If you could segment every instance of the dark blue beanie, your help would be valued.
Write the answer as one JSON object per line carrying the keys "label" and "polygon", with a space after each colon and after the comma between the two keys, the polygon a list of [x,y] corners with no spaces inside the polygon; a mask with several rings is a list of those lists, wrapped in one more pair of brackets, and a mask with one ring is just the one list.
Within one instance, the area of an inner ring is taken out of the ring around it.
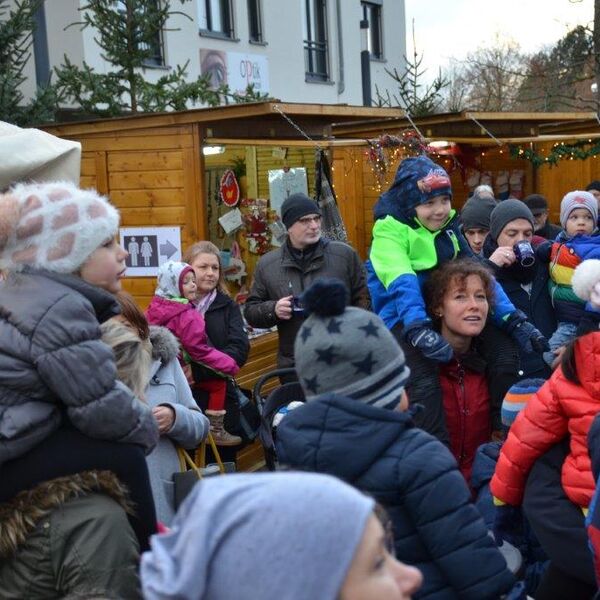
{"label": "dark blue beanie", "polygon": [[452,199],[452,191],[450,178],[445,170],[426,156],[422,156],[405,158],[400,164],[396,173],[394,181],[390,189],[381,195],[374,208],[374,216],[376,220],[390,215],[404,223],[412,224],[415,216],[415,207],[426,202],[439,195],[447,195]]}

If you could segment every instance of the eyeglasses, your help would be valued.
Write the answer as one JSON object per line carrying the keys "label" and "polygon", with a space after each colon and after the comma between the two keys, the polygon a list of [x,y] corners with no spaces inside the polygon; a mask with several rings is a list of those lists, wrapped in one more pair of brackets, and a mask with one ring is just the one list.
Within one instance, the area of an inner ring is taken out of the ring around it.
{"label": "eyeglasses", "polygon": [[298,222],[305,226],[309,225],[313,222],[317,224],[321,223],[321,215],[316,215],[312,216],[308,216],[298,219]]}

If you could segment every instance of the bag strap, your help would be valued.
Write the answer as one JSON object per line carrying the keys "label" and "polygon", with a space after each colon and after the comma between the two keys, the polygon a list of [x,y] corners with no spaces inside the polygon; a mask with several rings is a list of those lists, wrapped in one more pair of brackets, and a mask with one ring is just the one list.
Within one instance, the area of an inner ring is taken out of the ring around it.
{"label": "bag strap", "polygon": [[194,471],[199,479],[203,478],[202,477],[202,473],[186,450],[180,446],[177,446],[177,452],[179,460],[180,468],[180,472],[185,472],[189,469]]}
{"label": "bag strap", "polygon": [[196,451],[195,458],[195,467],[202,469],[206,467],[206,446],[207,440],[210,445],[221,475],[225,474],[225,467],[220,456],[217,446],[211,433],[209,432],[206,439],[204,440]]}

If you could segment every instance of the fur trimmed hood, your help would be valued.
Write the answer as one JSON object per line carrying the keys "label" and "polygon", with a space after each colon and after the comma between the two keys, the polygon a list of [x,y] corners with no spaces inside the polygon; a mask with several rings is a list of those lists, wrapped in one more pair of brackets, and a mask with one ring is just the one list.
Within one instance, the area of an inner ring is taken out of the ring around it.
{"label": "fur trimmed hood", "polygon": [[152,345],[152,358],[161,362],[163,365],[176,358],[180,350],[179,343],[176,337],[165,327],[152,325],[150,328],[150,341]]}
{"label": "fur trimmed hood", "polygon": [[74,475],[58,478],[44,482],[32,489],[21,492],[9,502],[0,504],[0,560],[9,558],[15,554],[19,546],[25,542],[29,533],[35,528],[40,520],[50,514],[53,510],[75,498],[92,493],[102,493],[110,497],[123,507],[128,514],[133,514],[133,510],[129,500],[127,489],[111,471],[85,471]]}

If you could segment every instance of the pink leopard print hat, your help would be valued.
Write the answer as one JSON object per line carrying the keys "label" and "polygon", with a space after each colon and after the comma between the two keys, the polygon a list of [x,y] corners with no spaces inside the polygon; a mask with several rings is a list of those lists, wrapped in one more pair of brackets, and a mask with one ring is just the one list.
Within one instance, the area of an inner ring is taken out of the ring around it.
{"label": "pink leopard print hat", "polygon": [[93,190],[83,190],[68,182],[52,182],[35,184],[19,184],[0,197],[0,269],[18,271],[27,266],[62,273],[76,273],[95,250],[117,234],[119,222],[119,213],[106,199]]}

